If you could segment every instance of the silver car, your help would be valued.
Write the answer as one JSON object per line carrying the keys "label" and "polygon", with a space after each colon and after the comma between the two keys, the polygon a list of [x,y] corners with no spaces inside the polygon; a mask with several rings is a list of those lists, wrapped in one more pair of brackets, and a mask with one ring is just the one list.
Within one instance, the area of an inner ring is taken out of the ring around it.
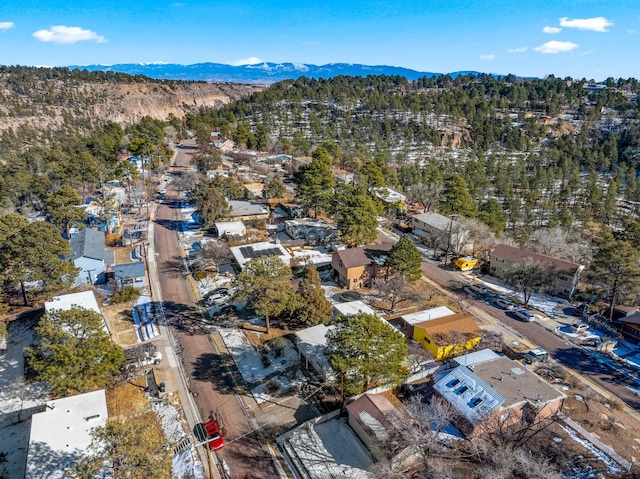
{"label": "silver car", "polygon": [[502,298],[499,298],[495,300],[496,307],[497,306],[502,309],[507,310],[514,310],[515,308],[515,304],[506,299]]}

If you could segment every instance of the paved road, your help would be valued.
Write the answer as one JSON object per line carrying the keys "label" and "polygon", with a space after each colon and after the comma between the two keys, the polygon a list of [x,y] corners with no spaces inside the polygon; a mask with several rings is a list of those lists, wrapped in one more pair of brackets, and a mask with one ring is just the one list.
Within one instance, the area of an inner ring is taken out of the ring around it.
{"label": "paved road", "polygon": [[[592,354],[560,338],[537,322],[526,323],[513,318],[500,309],[493,306],[481,300],[465,295],[470,304],[487,313],[518,332],[549,352],[552,357],[564,365],[575,370],[609,392],[621,399],[634,409],[640,411],[640,397],[633,391],[638,387],[634,381],[605,363],[598,360],[598,354]],[[424,275],[454,293],[464,294],[463,287],[467,284],[458,274],[441,267],[434,262],[424,261],[422,267]]]}
{"label": "paved road", "polygon": [[[218,453],[218,457],[228,462],[232,478],[270,478],[277,477],[271,458],[251,432],[253,428],[243,409],[235,387],[224,366],[224,362],[231,363],[230,358],[219,354],[210,334],[199,326],[204,313],[196,305],[193,291],[185,276],[177,236],[176,212],[170,200],[178,195],[169,185],[167,199],[164,204],[158,206],[155,222],[155,245],[167,323],[172,329],[180,344],[182,362],[187,375],[190,388],[202,417],[206,418],[212,413],[220,415],[224,426],[225,448]],[[189,150],[179,150],[177,158],[178,172],[189,163]]]}

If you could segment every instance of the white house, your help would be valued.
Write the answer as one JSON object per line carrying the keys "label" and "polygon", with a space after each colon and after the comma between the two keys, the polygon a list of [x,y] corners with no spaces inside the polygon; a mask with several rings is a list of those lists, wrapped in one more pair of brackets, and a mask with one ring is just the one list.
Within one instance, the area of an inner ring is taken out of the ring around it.
{"label": "white house", "polygon": [[242,221],[232,221],[230,222],[218,222],[214,223],[217,233],[219,238],[223,238],[227,236],[227,235],[232,236],[246,237],[246,227]]}
{"label": "white house", "polygon": [[83,291],[85,292],[74,293],[63,295],[53,297],[51,301],[45,302],[45,311],[48,312],[55,310],[59,310],[66,311],[70,310],[74,307],[79,307],[93,311],[99,314],[103,320],[103,327],[105,332],[109,332],[108,328],[93,291]]}
{"label": "white house", "polygon": [[91,442],[91,432],[93,428],[106,426],[108,414],[105,390],[103,389],[84,394],[59,399],[47,402],[45,410],[32,416],[25,478],[30,479],[56,479],[69,477],[65,473],[66,469],[75,463],[79,456],[85,452]]}
{"label": "white house", "polygon": [[320,324],[315,326],[301,330],[295,333],[297,350],[298,349],[301,361],[304,358],[306,368],[314,370],[321,378],[324,382],[335,378],[335,372],[330,366],[328,357],[325,353],[325,349],[327,345],[327,333],[335,327],[333,326],[327,326]]}
{"label": "white house", "polygon": [[70,239],[70,245],[72,252],[70,259],[76,267],[81,268],[75,283],[76,286],[91,284],[105,283],[105,273],[106,267],[115,264],[113,251],[105,249],[105,238],[103,232],[86,228],[79,231],[78,234]]}
{"label": "white house", "polygon": [[432,247],[435,249],[449,250],[461,255],[473,252],[474,246],[473,241],[469,239],[470,233],[469,229],[461,223],[453,219],[453,217],[448,217],[435,213],[422,213],[412,217],[412,224],[415,234],[428,240]]}

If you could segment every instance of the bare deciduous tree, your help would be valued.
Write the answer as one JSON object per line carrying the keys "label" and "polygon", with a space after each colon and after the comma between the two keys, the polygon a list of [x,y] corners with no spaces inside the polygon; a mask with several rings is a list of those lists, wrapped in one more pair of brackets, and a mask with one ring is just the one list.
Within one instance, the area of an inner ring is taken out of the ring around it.
{"label": "bare deciduous tree", "polygon": [[404,276],[400,274],[396,274],[386,278],[376,278],[373,282],[373,287],[383,299],[389,303],[389,311],[395,311],[397,306],[403,303],[412,301],[417,302],[423,299],[421,292],[415,290]]}
{"label": "bare deciduous tree", "polygon": [[436,204],[438,204],[442,196],[443,187],[438,185],[432,184],[418,183],[409,187],[409,197],[414,201],[423,205],[425,213],[431,211]]}

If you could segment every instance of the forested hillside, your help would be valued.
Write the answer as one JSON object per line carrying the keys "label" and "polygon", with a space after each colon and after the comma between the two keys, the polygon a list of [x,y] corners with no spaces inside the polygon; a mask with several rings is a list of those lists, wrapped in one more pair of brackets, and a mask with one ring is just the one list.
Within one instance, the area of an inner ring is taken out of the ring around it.
{"label": "forested hillside", "polygon": [[619,230],[627,213],[635,215],[639,211],[640,189],[637,179],[640,139],[638,92],[640,85],[636,79],[610,79],[603,85],[592,85],[583,80],[550,78],[539,80],[466,75],[454,78],[443,76],[409,81],[402,77],[375,76],[365,77],[339,77],[327,80],[301,79],[281,82],[251,96],[196,116],[188,115],[188,124],[193,127],[200,123],[219,128],[240,143],[252,147],[262,146],[268,140],[271,151],[307,155],[316,147],[324,144],[332,155],[334,164],[374,183],[398,188],[417,201],[429,191],[436,192],[435,204],[459,194],[462,187],[471,196],[473,215],[484,215],[488,223],[505,224],[511,235],[523,242],[538,227],[582,227],[592,218]]}

